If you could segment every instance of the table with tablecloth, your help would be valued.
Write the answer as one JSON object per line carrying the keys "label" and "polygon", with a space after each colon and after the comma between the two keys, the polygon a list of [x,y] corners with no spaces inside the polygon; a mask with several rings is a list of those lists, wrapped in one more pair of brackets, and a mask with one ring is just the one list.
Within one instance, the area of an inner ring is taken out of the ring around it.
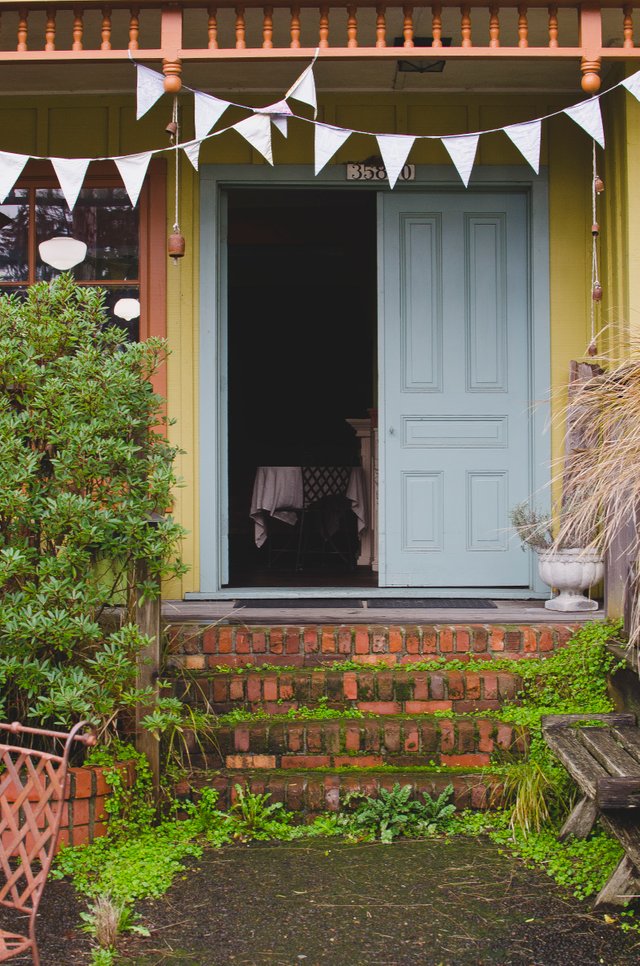
{"label": "table with tablecloth", "polygon": [[250,513],[255,525],[255,543],[259,548],[266,542],[268,517],[272,517],[292,526],[298,521],[305,504],[305,479],[312,484],[314,498],[331,497],[342,494],[347,498],[356,517],[359,537],[368,525],[367,494],[363,471],[360,466],[349,467],[347,474],[342,467],[340,473],[332,473],[332,467],[305,467],[297,466],[259,466],[256,471]]}

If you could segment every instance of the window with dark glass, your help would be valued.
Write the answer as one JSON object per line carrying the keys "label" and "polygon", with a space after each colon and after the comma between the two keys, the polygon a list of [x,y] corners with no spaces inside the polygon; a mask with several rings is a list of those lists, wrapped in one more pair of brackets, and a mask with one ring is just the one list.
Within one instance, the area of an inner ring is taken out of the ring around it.
{"label": "window with dark glass", "polygon": [[88,187],[81,190],[74,209],[70,212],[60,188],[32,186],[15,189],[0,207],[0,292],[21,291],[36,281],[52,279],[63,270],[70,270],[80,285],[98,285],[106,291],[106,306],[112,323],[124,329],[133,342],[140,337],[139,209],[132,207],[123,187]]}

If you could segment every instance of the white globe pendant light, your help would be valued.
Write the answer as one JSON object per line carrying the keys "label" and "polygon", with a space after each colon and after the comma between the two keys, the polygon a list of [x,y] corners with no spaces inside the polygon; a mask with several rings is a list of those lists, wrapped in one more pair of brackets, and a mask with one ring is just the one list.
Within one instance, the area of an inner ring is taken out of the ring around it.
{"label": "white globe pendant light", "polygon": [[87,245],[82,241],[66,236],[57,236],[40,243],[38,247],[41,260],[45,263],[58,270],[65,271],[79,264],[85,259],[87,251]]}

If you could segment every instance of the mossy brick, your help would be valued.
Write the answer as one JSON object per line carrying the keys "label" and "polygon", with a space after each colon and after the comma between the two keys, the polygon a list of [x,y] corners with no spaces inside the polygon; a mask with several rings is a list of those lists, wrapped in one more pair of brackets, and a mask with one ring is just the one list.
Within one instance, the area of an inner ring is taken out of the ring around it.
{"label": "mossy brick", "polygon": [[399,723],[394,721],[388,722],[383,723],[383,739],[384,747],[388,753],[396,753],[400,751],[401,745],[401,728]]}
{"label": "mossy brick", "polygon": [[344,745],[345,751],[359,751],[361,742],[361,729],[359,725],[351,724],[347,724],[344,734]]}
{"label": "mossy brick", "polygon": [[420,635],[416,628],[416,630],[411,630],[406,632],[405,643],[406,650],[408,655],[416,656],[421,653],[421,644]]}
{"label": "mossy brick", "polygon": [[325,750],[330,754],[336,754],[340,752],[342,743],[341,728],[341,723],[337,721],[327,721],[324,726],[324,738]]}
{"label": "mossy brick", "polygon": [[330,704],[335,705],[339,705],[343,699],[343,680],[342,673],[336,672],[329,672],[326,677],[325,686],[325,695],[329,700]]}
{"label": "mossy brick", "polygon": [[356,629],[355,636],[355,653],[358,654],[365,655],[370,653],[370,641],[368,628],[360,627]]}
{"label": "mossy brick", "polygon": [[486,671],[482,671],[480,674],[482,685],[482,694],[484,698],[493,700],[498,699],[499,695],[498,688],[498,678],[496,673]]}
{"label": "mossy brick", "polygon": [[485,627],[475,625],[472,626],[471,641],[471,649],[473,653],[483,653],[487,651],[488,647],[489,635]]}
{"label": "mossy brick", "polygon": [[456,653],[465,653],[469,651],[470,647],[470,632],[465,628],[458,628],[456,631],[456,640],[455,647]]}
{"label": "mossy brick", "polygon": [[237,770],[256,769],[272,769],[276,767],[276,758],[272,755],[242,754],[226,756],[226,768]]}
{"label": "mossy brick", "polygon": [[434,720],[421,720],[417,725],[420,735],[420,746],[423,754],[429,755],[437,752],[440,746],[441,736],[439,727]]}
{"label": "mossy brick", "polygon": [[424,628],[422,636],[422,650],[423,654],[433,654],[437,653],[438,641],[438,636],[435,628]]}
{"label": "mossy brick", "polygon": [[452,671],[447,673],[446,677],[448,698],[453,701],[462,700],[465,696],[465,680],[461,672],[456,671]]}
{"label": "mossy brick", "polygon": [[350,656],[352,649],[352,632],[350,628],[342,628],[338,630],[337,639],[337,648],[339,654]]}
{"label": "mossy brick", "polygon": [[270,702],[268,701],[274,702],[278,700],[279,696],[278,681],[278,676],[270,674],[263,679],[263,697],[265,701]]}
{"label": "mossy brick", "polygon": [[334,654],[337,652],[337,648],[334,629],[330,628],[322,631],[321,646],[321,650],[323,654]]}
{"label": "mossy brick", "polygon": [[228,676],[219,675],[213,678],[211,682],[211,699],[214,704],[218,704],[227,703],[229,699],[228,687],[229,683]]}
{"label": "mossy brick", "polygon": [[287,727],[287,744],[288,750],[292,753],[302,752],[304,749],[305,737],[305,730],[303,725],[297,725],[289,724]]}
{"label": "mossy brick", "polygon": [[436,712],[449,711],[453,710],[453,702],[447,699],[445,700],[411,701],[405,702],[404,711],[409,714],[432,714]]}
{"label": "mossy brick", "polygon": [[307,806],[309,810],[318,812],[323,809],[324,801],[324,787],[321,779],[309,779],[307,786]]}
{"label": "mossy brick", "polygon": [[325,690],[325,671],[320,671],[318,672],[313,672],[311,676],[309,698],[311,702],[316,703],[321,696],[324,696]]}
{"label": "mossy brick", "polygon": [[375,683],[376,679],[376,674],[373,672],[360,672],[358,679],[358,697],[359,701],[373,701],[376,697]]}
{"label": "mossy brick", "polygon": [[453,628],[447,626],[439,628],[439,649],[442,654],[454,653],[454,633]]}
{"label": "mossy brick", "polygon": [[456,742],[456,735],[454,722],[450,719],[439,719],[440,741],[440,749],[441,753],[449,754],[455,752]]}
{"label": "mossy brick", "polygon": [[320,643],[320,637],[318,628],[314,627],[306,627],[303,632],[303,640],[305,653],[316,653],[319,651]]}
{"label": "mossy brick", "polygon": [[263,631],[252,631],[252,649],[254,654],[266,654],[267,650],[267,634]]}
{"label": "mossy brick", "polygon": [[464,754],[441,755],[440,761],[443,766],[448,767],[456,767],[467,768],[484,767],[490,764],[490,755],[481,753],[470,753]]}
{"label": "mossy brick", "polygon": [[478,737],[478,750],[483,752],[490,753],[494,751],[494,744],[493,735],[495,727],[495,722],[490,719],[480,719],[477,721]]}
{"label": "mossy brick", "polygon": [[309,753],[314,753],[322,751],[324,746],[323,739],[323,728],[321,723],[313,723],[309,722],[307,726],[306,742]]}
{"label": "mossy brick", "polygon": [[406,672],[400,671],[393,673],[394,689],[394,696],[396,701],[402,703],[410,699],[415,696],[415,685],[411,678]]}
{"label": "mossy brick", "polygon": [[356,672],[345,672],[342,679],[343,693],[345,700],[350,701],[355,701],[358,697],[358,678]]}
{"label": "mossy brick", "polygon": [[500,722],[496,726],[496,730],[495,743],[503,750],[510,750],[512,747],[514,739],[514,733],[512,725]]}
{"label": "mossy brick", "polygon": [[505,633],[505,652],[520,652],[523,648],[523,633],[519,630],[510,630]]}
{"label": "mossy brick", "polygon": [[364,744],[364,749],[369,752],[379,752],[381,747],[380,724],[378,720],[368,720],[363,722]]}
{"label": "mossy brick", "polygon": [[398,702],[392,701],[385,702],[379,701],[358,701],[358,708],[363,712],[378,715],[396,715],[401,713],[401,708]]}
{"label": "mossy brick", "polygon": [[285,635],[283,629],[274,627],[269,630],[269,653],[276,655],[284,655],[284,639]]}
{"label": "mossy brick", "polygon": [[469,672],[465,672],[464,676],[465,694],[467,699],[479,699],[481,696],[481,684],[479,675],[477,673]]}
{"label": "mossy brick", "polygon": [[518,692],[522,687],[522,680],[519,676],[507,673],[498,672],[498,689],[501,700],[509,699],[511,700],[515,698]]}
{"label": "mossy brick", "polygon": [[476,730],[474,721],[468,720],[458,719],[456,723],[457,737],[457,749],[458,753],[470,753],[476,751]]}
{"label": "mossy brick", "polygon": [[281,767],[287,769],[309,769],[329,767],[332,764],[329,755],[283,755],[281,759]]}
{"label": "mossy brick", "polygon": [[324,787],[325,805],[328,811],[339,811],[340,807],[340,779],[336,776],[327,776],[324,780]]}
{"label": "mossy brick", "polygon": [[[447,697],[446,680],[444,674],[438,673],[433,673],[428,675],[428,696],[434,700],[442,700]],[[416,690],[415,697],[418,698],[418,694]]]}
{"label": "mossy brick", "polygon": [[251,732],[249,727],[245,725],[240,725],[235,728],[233,737],[234,751],[238,753],[245,753],[249,752],[251,745]]}
{"label": "mossy brick", "polygon": [[279,698],[282,700],[289,701],[295,698],[294,678],[290,675],[283,674],[279,676]]}
{"label": "mossy brick", "polygon": [[420,748],[420,736],[419,729],[417,724],[405,724],[404,729],[404,736],[403,747],[406,752],[418,752]]}

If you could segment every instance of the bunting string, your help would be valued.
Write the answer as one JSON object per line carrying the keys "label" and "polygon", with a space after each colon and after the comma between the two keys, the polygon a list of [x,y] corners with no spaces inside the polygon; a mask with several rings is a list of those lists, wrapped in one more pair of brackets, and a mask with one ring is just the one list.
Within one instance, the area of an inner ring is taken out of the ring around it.
{"label": "bunting string", "polygon": [[[314,125],[314,169],[317,176],[352,134],[368,136],[376,140],[391,189],[395,185],[416,141],[441,141],[466,188],[469,184],[481,136],[502,132],[509,138],[535,173],[539,173],[542,122],[563,114],[569,117],[589,135],[595,145],[605,146],[600,99],[622,86],[640,102],[640,71],[586,100],[526,122],[455,135],[423,134],[393,134],[343,127],[319,121],[316,88],[313,70],[319,51],[281,100],[265,107],[252,107],[184,87],[194,98],[195,137],[190,141],[129,155],[89,158],[63,158],[0,152],[0,204],[9,195],[29,159],[51,161],[69,208],[74,207],[90,161],[115,161],[132,204],[137,203],[149,163],[154,156],[175,149],[176,173],[181,150],[197,171],[202,143],[234,130],[270,164],[274,163],[271,140],[272,126],[286,138],[290,119]],[[164,93],[164,75],[136,62],[129,53],[136,70],[136,118],[142,118]],[[229,108],[238,108],[249,113],[245,119],[223,128],[213,130]],[[312,107],[313,119],[297,113],[289,105],[289,99]],[[178,104],[174,103],[174,122]],[[598,267],[594,261],[595,281]]]}

